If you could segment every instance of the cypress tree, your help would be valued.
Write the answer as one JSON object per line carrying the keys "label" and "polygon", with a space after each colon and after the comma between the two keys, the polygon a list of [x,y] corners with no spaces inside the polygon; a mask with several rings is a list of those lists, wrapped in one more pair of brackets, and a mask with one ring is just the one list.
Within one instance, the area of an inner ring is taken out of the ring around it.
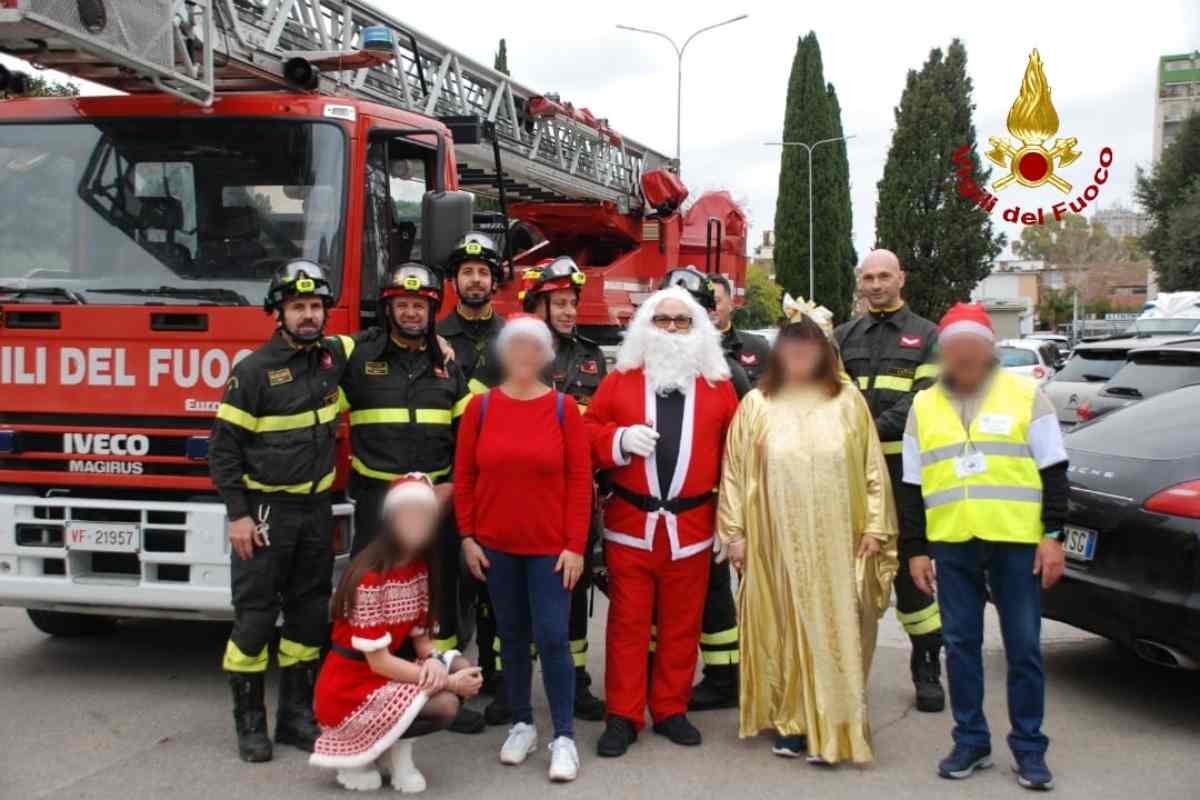
{"label": "cypress tree", "polygon": [[[853,258],[849,204],[848,166],[844,143],[829,143],[815,149],[812,160],[814,296],[817,302],[827,305],[838,320],[845,319],[849,303],[849,281],[847,269]],[[784,146],[775,219],[776,248],[774,253],[777,279],[791,295],[808,297],[809,291],[808,158],[804,147]],[[819,44],[815,33],[811,32],[799,40],[790,75],[782,141],[812,143],[842,134],[839,108],[833,86],[825,82]]]}
{"label": "cypress tree", "polygon": [[919,314],[936,320],[953,302],[966,300],[978,282],[988,274],[993,260],[1003,247],[1005,236],[994,234],[990,215],[957,192],[955,152],[967,146],[974,179],[980,185],[987,185],[992,170],[982,168],[982,161],[976,150],[976,133],[973,123],[972,82],[966,73],[966,47],[956,38],[945,53],[935,47],[920,71],[910,70],[895,115],[895,127],[878,193],[876,216],[876,246],[894,251],[908,274],[905,296],[911,307]]}
{"label": "cypress tree", "polygon": [[510,75],[507,59],[507,48],[505,38],[501,38],[499,41],[498,49],[494,57],[494,68],[499,72],[505,75]]}

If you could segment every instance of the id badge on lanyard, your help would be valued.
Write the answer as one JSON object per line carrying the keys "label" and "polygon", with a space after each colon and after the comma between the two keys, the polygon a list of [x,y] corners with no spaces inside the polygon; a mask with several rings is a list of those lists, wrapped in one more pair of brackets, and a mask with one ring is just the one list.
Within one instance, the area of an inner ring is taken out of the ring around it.
{"label": "id badge on lanyard", "polygon": [[972,442],[968,441],[964,446],[963,453],[954,460],[956,475],[960,480],[985,473],[987,469],[986,455],[974,449]]}

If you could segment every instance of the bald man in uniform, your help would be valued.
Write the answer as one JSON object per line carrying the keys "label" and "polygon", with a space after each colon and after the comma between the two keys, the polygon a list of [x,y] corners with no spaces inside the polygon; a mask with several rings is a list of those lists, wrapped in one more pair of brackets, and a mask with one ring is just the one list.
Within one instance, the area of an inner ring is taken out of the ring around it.
{"label": "bald man in uniform", "polygon": [[[838,327],[834,335],[848,374],[863,394],[873,414],[895,492],[902,488],[902,439],[907,418],[915,393],[932,385],[937,377],[935,324],[910,310],[901,297],[906,276],[895,253],[879,248],[867,254],[858,270],[859,291],[869,305],[867,313]],[[897,615],[912,642],[911,670],[916,696],[916,707],[921,711],[936,712],[944,710],[945,696],[940,680],[941,620],[936,601],[918,590],[903,567],[896,576]],[[899,563],[907,564],[910,557],[923,554],[902,552]]]}

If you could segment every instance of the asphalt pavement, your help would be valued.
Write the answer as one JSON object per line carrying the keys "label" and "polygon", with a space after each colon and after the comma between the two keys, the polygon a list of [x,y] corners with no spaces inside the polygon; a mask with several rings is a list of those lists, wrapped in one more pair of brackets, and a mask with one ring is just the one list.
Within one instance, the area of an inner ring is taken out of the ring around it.
{"label": "asphalt pavement", "polygon": [[[228,626],[154,621],[125,622],[114,634],[91,639],[55,640],[35,630],[20,609],[0,609],[0,799],[57,798],[208,800],[345,797],[329,773],[308,767],[303,753],[281,746],[270,764],[244,765],[236,757],[227,686],[218,668]],[[877,760],[871,767],[819,767],[771,756],[769,736],[739,741],[734,710],[692,715],[706,738],[701,748],[681,749],[647,732],[622,760],[600,760],[593,754],[601,723],[578,723],[582,770],[575,784],[550,786],[544,777],[549,758],[544,746],[522,767],[502,767],[496,758],[505,730],[495,727],[476,737],[443,733],[417,743],[416,758],[430,785],[425,796],[501,800],[562,797],[574,800],[818,798],[928,799],[1027,797],[1014,782],[1003,737],[1006,732],[1003,655],[994,618],[988,618],[987,709],[995,736],[996,767],[961,783],[937,779],[934,764],[949,748],[950,714],[920,714],[912,708],[906,641],[891,612],[885,620],[871,679],[870,706]],[[1044,634],[1048,687],[1049,760],[1058,781],[1055,798],[1200,798],[1200,676],[1142,665],[1105,641],[1050,622]],[[591,668],[602,679],[602,616],[593,619]],[[538,718],[545,730],[549,719],[538,688]]]}

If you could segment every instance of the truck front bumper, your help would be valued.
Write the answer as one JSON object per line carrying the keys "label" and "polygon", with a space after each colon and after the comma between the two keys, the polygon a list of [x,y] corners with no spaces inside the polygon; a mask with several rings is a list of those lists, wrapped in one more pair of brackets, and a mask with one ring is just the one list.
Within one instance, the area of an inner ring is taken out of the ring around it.
{"label": "truck front bumper", "polygon": [[[230,590],[230,556],[224,508],[220,503],[135,501],[0,494],[0,605],[116,616],[230,620],[233,615]],[[73,548],[64,532],[72,520],[138,526],[138,546],[135,552],[110,552]],[[353,504],[334,503],[335,539],[348,545],[352,538]]]}

